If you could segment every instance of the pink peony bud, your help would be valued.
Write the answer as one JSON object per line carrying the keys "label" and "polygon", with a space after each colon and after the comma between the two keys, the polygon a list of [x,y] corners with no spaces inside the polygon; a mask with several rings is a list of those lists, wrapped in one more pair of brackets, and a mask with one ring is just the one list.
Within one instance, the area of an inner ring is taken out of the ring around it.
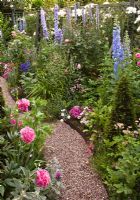
{"label": "pink peony bud", "polygon": [[20,132],[21,136],[21,140],[26,143],[29,144],[33,142],[36,136],[34,130],[31,128],[27,126],[26,127],[21,129]]}
{"label": "pink peony bud", "polygon": [[140,61],[138,61],[137,63],[137,67],[138,65],[140,68]]}
{"label": "pink peony bud", "polygon": [[30,101],[24,98],[22,99],[21,99],[17,101],[18,109],[23,112],[27,112],[28,110],[29,105],[30,107]]}
{"label": "pink peony bud", "polygon": [[18,121],[18,125],[20,128],[23,124],[22,121]]}
{"label": "pink peony bud", "polygon": [[10,124],[15,125],[16,125],[16,120],[14,119],[10,119]]}
{"label": "pink peony bud", "polygon": [[35,181],[37,186],[43,188],[45,188],[50,184],[51,180],[50,176],[47,170],[41,169],[39,169],[36,173],[36,180]]}
{"label": "pink peony bud", "polygon": [[136,52],[135,57],[139,59],[140,57],[140,53],[137,53]]}
{"label": "pink peony bud", "polygon": [[62,173],[59,171],[57,171],[55,175],[55,179],[58,181],[60,181],[62,176]]}

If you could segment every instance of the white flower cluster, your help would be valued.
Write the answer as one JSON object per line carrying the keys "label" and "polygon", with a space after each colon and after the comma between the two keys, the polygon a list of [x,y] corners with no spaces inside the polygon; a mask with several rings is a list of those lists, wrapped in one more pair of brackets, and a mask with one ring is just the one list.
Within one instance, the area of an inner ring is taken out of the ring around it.
{"label": "white flower cluster", "polygon": [[[138,9],[134,7],[127,7],[126,9],[126,13],[129,14],[137,14],[138,15],[135,21],[134,20],[134,24],[136,24],[140,22],[140,10],[136,10]],[[137,31],[138,32],[140,32],[140,26],[138,26]]]}
{"label": "white flower cluster", "polygon": [[127,7],[126,9],[126,13],[129,14],[136,14],[137,13],[137,9],[134,7]]}

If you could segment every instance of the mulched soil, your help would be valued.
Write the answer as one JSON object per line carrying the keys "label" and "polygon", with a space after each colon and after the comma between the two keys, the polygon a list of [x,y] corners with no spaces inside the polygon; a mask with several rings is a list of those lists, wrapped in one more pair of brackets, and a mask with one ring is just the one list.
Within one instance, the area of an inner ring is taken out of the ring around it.
{"label": "mulched soil", "polygon": [[47,138],[45,152],[45,156],[46,160],[50,160],[54,158],[56,158],[58,161],[62,169],[63,173],[62,181],[64,185],[64,187],[60,200],[108,200],[108,196],[103,184],[97,173],[92,169],[91,169],[89,161],[89,150],[87,145],[85,141],[79,133],[71,128],[70,126],[64,123],[59,122],[55,125],[55,129],[54,133],[51,137]]}

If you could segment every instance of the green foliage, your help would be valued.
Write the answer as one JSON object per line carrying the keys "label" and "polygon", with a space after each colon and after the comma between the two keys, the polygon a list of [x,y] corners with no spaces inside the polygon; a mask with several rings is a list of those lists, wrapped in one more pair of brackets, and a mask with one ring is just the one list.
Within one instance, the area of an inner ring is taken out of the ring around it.
{"label": "green foliage", "polygon": [[4,18],[2,13],[0,11],[0,28],[2,31],[3,37],[3,41],[6,42],[10,40],[11,39],[11,35],[12,27],[10,23],[10,22],[5,19]]}
{"label": "green foliage", "polygon": [[36,31],[36,27],[37,17],[36,13],[31,13],[27,15],[25,15],[26,23],[27,24],[26,27],[26,31],[27,35],[32,36],[33,36],[33,35]]}
{"label": "green foliage", "polygon": [[25,91],[27,95],[34,97],[41,97],[42,99],[46,99],[48,103],[47,105],[48,109],[46,107],[46,111],[50,109],[51,113],[48,114],[57,115],[59,111],[65,107],[65,99],[67,95],[67,77],[65,73],[66,67],[66,61],[64,56],[61,50],[58,46],[51,44],[46,44],[46,42],[39,53],[37,62],[34,65],[35,74],[29,74],[31,73],[22,76],[22,78],[21,82]]}

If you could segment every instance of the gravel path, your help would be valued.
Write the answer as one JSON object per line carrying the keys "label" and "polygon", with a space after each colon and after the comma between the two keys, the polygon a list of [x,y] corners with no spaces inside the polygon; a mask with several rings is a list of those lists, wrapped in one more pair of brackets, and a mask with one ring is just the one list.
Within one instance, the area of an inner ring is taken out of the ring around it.
{"label": "gravel path", "polygon": [[108,200],[107,193],[99,177],[95,171],[91,170],[89,163],[88,155],[87,150],[88,150],[87,145],[84,140],[77,131],[71,129],[71,127],[64,123],[58,122],[55,127],[55,129],[54,133],[51,137],[47,139],[46,143],[45,156],[47,160],[54,159],[52,158],[56,157],[61,166],[63,173],[62,181],[65,187],[63,191],[62,190],[62,195],[61,200]]}
{"label": "gravel path", "polygon": [[15,102],[11,96],[9,92],[7,81],[2,77],[0,77],[0,86],[2,90],[4,101],[5,103],[5,107],[7,107],[11,109],[13,109],[15,106]]}

